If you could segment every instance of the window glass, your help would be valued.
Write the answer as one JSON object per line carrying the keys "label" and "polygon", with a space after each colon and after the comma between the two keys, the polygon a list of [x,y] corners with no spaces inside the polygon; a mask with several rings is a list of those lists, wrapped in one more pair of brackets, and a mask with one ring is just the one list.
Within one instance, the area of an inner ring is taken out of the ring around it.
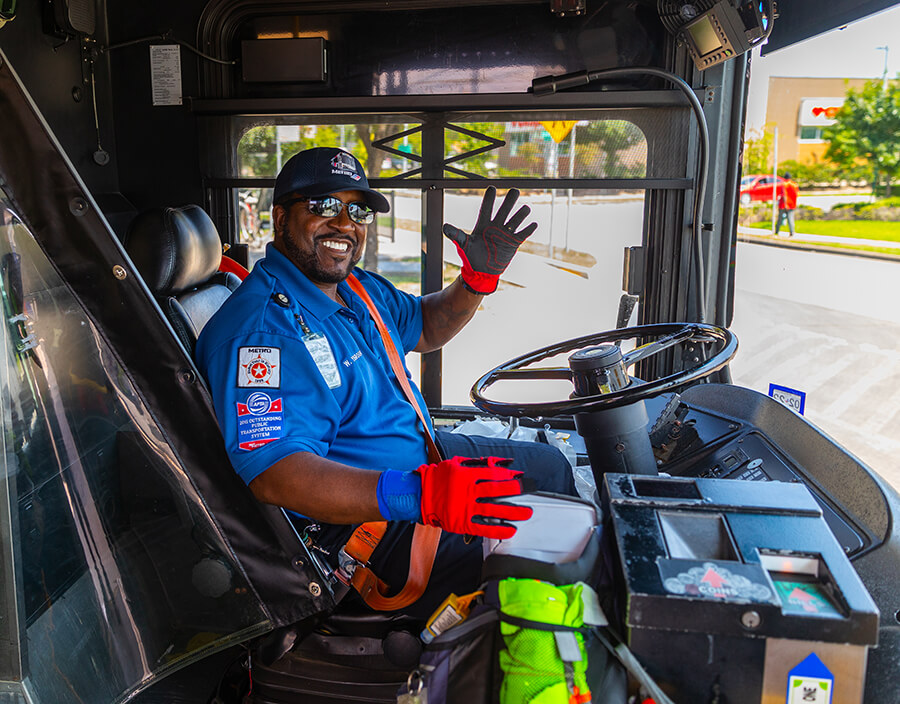
{"label": "window glass", "polygon": [[267,620],[184,471],[125,372],[95,326],[0,193],[0,264],[3,317],[11,323],[0,328],[0,422],[5,451],[0,459],[8,513],[0,523],[3,544],[11,546],[2,568],[7,611],[17,616],[0,621],[3,643],[18,643],[33,702],[89,701],[98,703],[120,701],[126,691],[188,661],[212,647],[228,645],[236,633],[245,638],[268,627]]}
{"label": "window glass", "polygon": [[[519,202],[531,206],[530,218],[539,224],[535,233],[525,242],[503,276],[497,292],[484,298],[483,304],[471,322],[444,348],[442,399],[445,405],[470,405],[468,394],[473,382],[492,367],[529,351],[563,340],[615,328],[622,287],[623,253],[626,247],[641,245],[644,191],[527,190],[522,193]],[[572,390],[570,382],[524,381],[515,384],[500,382],[491,391],[491,398],[514,401],[564,400]],[[468,189],[445,192],[445,218],[465,230],[474,224],[484,191]],[[460,262],[454,244],[444,241],[445,283],[458,275]],[[636,325],[637,309],[629,320]]]}
{"label": "window glass", "polygon": [[821,127],[809,126],[802,126],[800,129],[799,139],[801,140],[814,141],[823,141],[823,132]]}
{"label": "window glass", "polygon": [[[471,174],[484,177],[570,178],[586,179],[591,178],[638,178],[647,176],[648,144],[639,126],[624,120],[602,119],[567,121],[525,121],[456,123],[445,131],[445,153],[448,158],[462,158],[450,165]],[[497,147],[489,152],[466,157],[470,153],[492,144]]]}
{"label": "window glass", "polygon": [[[405,153],[421,155],[421,136],[418,123],[367,123],[354,124],[271,124],[251,127],[242,136],[237,146],[238,170],[241,177],[252,178],[274,178],[288,159],[297,152],[314,147],[339,147],[353,154],[363,165],[369,179],[390,177],[418,168],[415,160],[401,156]],[[394,136],[384,146],[401,154],[395,154],[372,143]]]}
{"label": "window glass", "polygon": [[[894,71],[888,71],[887,46],[879,47],[870,39],[900,22],[900,8],[860,20],[848,28],[827,32],[784,50],[752,57],[743,150],[744,173],[789,174],[799,190],[793,224],[785,214],[776,235],[779,213],[769,191],[764,202],[747,203],[740,213],[735,254],[734,329],[741,346],[731,366],[734,382],[767,395],[774,384],[805,394],[804,416],[891,483],[900,488],[897,458],[900,447],[900,316],[898,278],[900,271],[900,211],[897,207],[897,175],[884,165],[896,162],[897,137],[881,135],[892,110],[886,106],[899,94]],[[873,70],[860,70],[853,62],[873,61]],[[884,77],[880,76],[882,56],[872,49],[884,49]]]}

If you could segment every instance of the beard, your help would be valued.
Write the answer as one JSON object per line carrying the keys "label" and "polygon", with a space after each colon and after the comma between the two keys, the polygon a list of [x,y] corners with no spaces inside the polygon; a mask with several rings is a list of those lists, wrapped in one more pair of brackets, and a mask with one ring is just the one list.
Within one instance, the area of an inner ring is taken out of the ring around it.
{"label": "beard", "polygon": [[315,237],[309,250],[304,251],[298,244],[286,221],[281,236],[285,255],[294,263],[296,267],[312,281],[317,283],[334,284],[340,283],[345,280],[362,257],[359,241],[352,245],[351,256],[339,267],[331,269],[325,269],[321,264],[316,253]]}

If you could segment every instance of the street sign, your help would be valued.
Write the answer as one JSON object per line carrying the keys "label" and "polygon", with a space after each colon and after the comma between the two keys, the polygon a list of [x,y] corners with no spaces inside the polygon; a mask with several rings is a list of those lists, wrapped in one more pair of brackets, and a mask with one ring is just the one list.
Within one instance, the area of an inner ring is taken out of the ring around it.
{"label": "street sign", "polygon": [[550,135],[555,142],[559,143],[568,136],[572,129],[577,123],[577,121],[549,121],[545,122],[541,122],[541,124]]}

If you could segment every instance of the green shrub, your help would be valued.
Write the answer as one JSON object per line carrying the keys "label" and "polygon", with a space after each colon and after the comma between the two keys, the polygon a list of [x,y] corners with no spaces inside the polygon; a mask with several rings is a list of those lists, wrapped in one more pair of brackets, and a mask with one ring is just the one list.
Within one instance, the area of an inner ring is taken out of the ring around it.
{"label": "green shrub", "polygon": [[795,216],[797,219],[812,220],[824,219],[825,215],[825,211],[820,208],[806,205],[798,204]]}
{"label": "green shrub", "polygon": [[747,206],[739,206],[738,224],[744,226],[748,226],[753,224],[767,221],[771,221],[772,214],[771,205],[767,203],[752,203]]}
{"label": "green shrub", "polygon": [[862,202],[850,203],[843,203],[835,205],[830,212],[824,215],[821,219],[830,220],[866,220],[889,221],[900,221],[900,197],[892,197],[869,203]]}
{"label": "green shrub", "polygon": [[889,221],[896,221],[900,220],[900,197],[892,197],[869,203],[860,204],[861,207],[856,211],[858,219],[868,220]]}

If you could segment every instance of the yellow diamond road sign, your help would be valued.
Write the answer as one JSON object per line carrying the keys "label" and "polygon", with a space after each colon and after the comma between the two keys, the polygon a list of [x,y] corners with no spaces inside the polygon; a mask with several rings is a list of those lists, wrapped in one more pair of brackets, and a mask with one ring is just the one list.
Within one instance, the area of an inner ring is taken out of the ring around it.
{"label": "yellow diamond road sign", "polygon": [[572,129],[576,125],[576,121],[550,121],[541,123],[556,143],[559,143],[566,138]]}

